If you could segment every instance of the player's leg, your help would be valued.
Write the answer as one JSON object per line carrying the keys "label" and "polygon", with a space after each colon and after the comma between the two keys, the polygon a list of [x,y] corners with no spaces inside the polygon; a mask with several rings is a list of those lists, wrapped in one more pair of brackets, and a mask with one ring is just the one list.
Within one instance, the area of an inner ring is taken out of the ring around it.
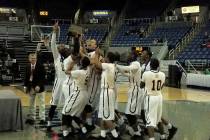
{"label": "player's leg", "polygon": [[73,116],[73,119],[77,124],[80,128],[83,134],[86,134],[87,132],[87,130],[82,121],[79,117],[75,116]]}
{"label": "player's leg", "polygon": [[117,131],[113,122],[113,120],[108,120],[104,121],[105,123],[105,125],[111,132],[113,139],[120,139],[120,137]]}
{"label": "player's leg", "polygon": [[39,110],[40,124],[46,124],[45,119],[45,92],[41,92],[43,93],[39,93],[38,92],[37,97],[39,104]]}
{"label": "player's leg", "polygon": [[157,120],[156,116],[157,118],[157,108],[156,104],[157,105],[156,101],[155,96],[151,96],[147,95],[145,99],[145,113],[146,127],[149,138],[149,140],[155,140],[154,133],[154,128],[155,128],[157,124],[156,120]]}
{"label": "player's leg", "polygon": [[72,113],[70,111],[73,105],[74,101],[75,98],[72,96],[70,97],[68,97],[65,102],[65,105],[63,106],[62,115],[62,125],[63,135],[61,135],[65,138],[68,138],[71,131],[72,130],[68,128],[71,128],[71,125],[73,118],[70,114]]}
{"label": "player's leg", "polygon": [[116,140],[120,139],[120,137],[115,127],[115,124],[113,122],[115,119],[115,102],[116,102],[114,90],[112,89],[106,89],[104,93],[104,100],[106,104],[104,106],[104,110],[103,119],[107,128],[111,131],[112,137],[112,139],[116,139]]}
{"label": "player's leg", "polygon": [[129,124],[133,130],[133,134],[132,138],[134,139],[138,139],[142,138],[141,131],[141,130],[137,122],[137,117],[134,115],[126,114],[127,119]]}
{"label": "player's leg", "polygon": [[165,119],[162,117],[161,120],[163,124],[167,127],[169,133],[168,140],[171,140],[174,136],[176,133],[178,129],[179,128],[177,128]]}
{"label": "player's leg", "polygon": [[52,90],[52,97],[50,103],[51,104],[48,115],[47,124],[47,131],[51,132],[52,121],[54,117],[55,113],[55,111],[59,102],[59,101],[61,98],[62,96],[63,98],[62,87],[62,81],[58,79],[56,79],[54,85],[54,86]]}
{"label": "player's leg", "polygon": [[86,127],[88,132],[92,131],[95,127],[94,123],[93,122],[92,115],[93,109],[91,105],[86,105],[84,110],[83,113],[83,119],[85,123],[85,127]]}
{"label": "player's leg", "polygon": [[88,100],[88,104],[85,108],[86,112],[86,117],[85,119],[88,131],[91,131],[95,129],[94,121],[95,122],[98,120],[93,120],[93,116],[95,112],[96,114],[99,107],[98,104],[99,104],[100,92],[100,83],[96,75],[96,78],[94,78],[94,84],[90,86],[94,86],[88,89],[90,90],[88,91],[90,95],[89,99]]}
{"label": "player's leg", "polygon": [[104,140],[107,138],[106,133],[106,128],[105,123],[101,118],[100,123],[100,129],[101,127],[100,137],[97,139],[101,140],[105,139]]}
{"label": "player's leg", "polygon": [[155,140],[154,131],[154,127],[150,126],[147,127],[147,128],[149,140]]}
{"label": "player's leg", "polygon": [[70,135],[71,130],[68,128],[71,126],[72,120],[73,118],[69,115],[62,114],[62,123],[63,137],[65,139],[67,139]]}

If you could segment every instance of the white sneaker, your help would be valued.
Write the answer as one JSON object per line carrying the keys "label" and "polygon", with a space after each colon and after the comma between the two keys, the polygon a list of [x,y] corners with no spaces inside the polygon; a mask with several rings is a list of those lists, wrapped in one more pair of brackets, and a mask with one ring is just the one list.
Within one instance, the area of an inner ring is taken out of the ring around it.
{"label": "white sneaker", "polygon": [[87,131],[86,127],[82,127],[82,129],[81,129],[83,134],[86,134],[87,132]]}

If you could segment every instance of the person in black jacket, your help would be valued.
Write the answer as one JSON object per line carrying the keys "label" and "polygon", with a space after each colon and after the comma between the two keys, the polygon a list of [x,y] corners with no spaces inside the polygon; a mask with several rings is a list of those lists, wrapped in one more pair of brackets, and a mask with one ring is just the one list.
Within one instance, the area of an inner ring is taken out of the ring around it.
{"label": "person in black jacket", "polygon": [[24,86],[25,92],[29,95],[30,103],[29,109],[29,113],[27,117],[26,123],[30,124],[34,124],[36,114],[35,103],[35,99],[37,95],[40,104],[39,113],[40,121],[41,119],[40,123],[43,124],[45,123],[45,96],[43,92],[44,92],[45,74],[45,70],[43,65],[37,61],[37,57],[36,53],[33,53],[29,54],[29,64],[27,64],[25,73]]}

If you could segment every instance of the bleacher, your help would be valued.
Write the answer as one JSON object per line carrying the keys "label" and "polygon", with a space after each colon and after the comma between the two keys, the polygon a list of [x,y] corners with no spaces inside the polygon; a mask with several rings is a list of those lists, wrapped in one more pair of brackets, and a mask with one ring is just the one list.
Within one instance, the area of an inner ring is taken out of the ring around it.
{"label": "bleacher", "polygon": [[105,38],[108,32],[108,27],[106,26],[100,26],[102,27],[98,26],[89,26],[85,29],[86,31],[84,35],[85,39],[95,39],[98,43],[102,43],[100,42],[104,41]]}
{"label": "bleacher", "polygon": [[160,39],[167,40],[167,41],[169,48],[169,49],[174,48],[179,41],[192,29],[192,26],[187,23],[183,22],[176,23],[176,22],[174,23],[164,23],[159,27],[158,27],[145,39],[147,40],[151,40],[151,41],[155,39]]}
{"label": "bleacher", "polygon": [[[123,47],[127,47],[135,45],[139,45],[154,44],[154,40],[162,42],[166,40],[167,40],[169,48],[174,48],[179,41],[190,31],[192,27],[187,23],[183,22],[175,23],[161,23],[161,25],[157,25],[157,28],[150,34],[146,37],[140,37],[139,34],[136,34],[126,35],[126,32],[129,30],[134,30],[132,29],[140,30],[141,27],[145,29],[145,30],[148,28],[149,24],[144,22],[141,22],[141,20],[131,20],[130,23],[129,24],[125,23],[121,27],[112,41],[112,46],[115,47],[119,47],[117,46]],[[131,21],[132,21],[136,24],[133,24]]]}
{"label": "bleacher", "polygon": [[66,43],[67,42],[67,38],[68,30],[70,25],[68,24],[61,24],[60,27],[60,35],[59,42],[62,43]]}
{"label": "bleacher", "polygon": [[141,19],[131,19],[127,20],[124,20],[124,22],[120,28],[117,32],[116,36],[114,37],[112,41],[112,45],[113,47],[118,46],[129,46],[133,44],[137,44],[146,43],[148,42],[141,42],[143,41],[143,37],[140,36],[140,32],[142,28],[143,32],[145,32],[147,29],[149,25],[149,23],[144,21]]}
{"label": "bleacher", "polygon": [[194,61],[194,60],[199,61],[207,61],[209,62],[206,62],[210,64],[210,48],[204,47],[202,47],[203,42],[204,43],[207,43],[207,39],[205,39],[205,32],[206,32],[210,33],[210,23],[209,21],[205,27],[202,27],[201,31],[197,34],[191,42],[183,51],[183,52],[178,55],[176,59],[184,64],[185,60],[189,60]]}

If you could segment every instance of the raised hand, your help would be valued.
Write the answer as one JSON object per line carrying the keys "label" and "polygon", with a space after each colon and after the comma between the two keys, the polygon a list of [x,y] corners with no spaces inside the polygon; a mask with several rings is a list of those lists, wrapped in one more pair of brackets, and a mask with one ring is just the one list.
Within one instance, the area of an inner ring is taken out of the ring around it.
{"label": "raised hand", "polygon": [[59,28],[58,24],[59,26],[58,22],[57,20],[53,27],[53,31],[56,32],[57,32]]}

